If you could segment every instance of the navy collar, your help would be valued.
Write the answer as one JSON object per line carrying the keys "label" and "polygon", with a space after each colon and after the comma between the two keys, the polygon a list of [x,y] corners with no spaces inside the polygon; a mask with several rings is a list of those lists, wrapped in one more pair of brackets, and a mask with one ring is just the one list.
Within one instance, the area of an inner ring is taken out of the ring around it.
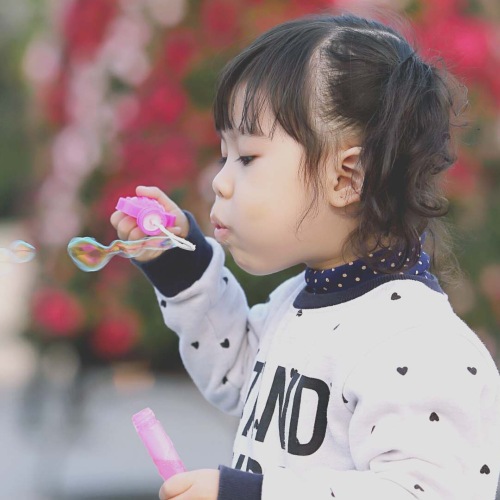
{"label": "navy collar", "polygon": [[[369,282],[377,278],[388,275],[380,273],[371,269],[367,263],[360,259],[345,264],[338,267],[324,270],[316,270],[308,267],[305,271],[306,291],[313,294],[322,294],[350,290],[361,285],[365,285]],[[417,277],[424,279],[433,280],[434,276],[429,272],[430,262],[430,258],[428,254],[422,252],[417,263],[410,268],[405,264],[402,271],[393,274],[402,278]],[[387,264],[387,268],[395,267],[394,263],[387,262],[382,253],[380,255],[380,264]]]}
{"label": "navy collar", "polygon": [[[416,264],[411,267],[404,265],[402,271],[389,274],[378,273],[369,267],[367,263],[361,260],[356,260],[335,268],[324,270],[317,270],[306,267],[305,274],[306,285],[294,300],[294,307],[298,309],[315,309],[340,304],[357,298],[385,283],[398,280],[410,280],[420,282],[437,293],[444,293],[436,277],[429,272],[430,258],[425,252],[421,252],[419,259]],[[387,265],[388,269],[392,268],[390,259],[386,262],[382,260],[384,258],[382,253],[374,253],[375,258],[379,258],[382,265]]]}

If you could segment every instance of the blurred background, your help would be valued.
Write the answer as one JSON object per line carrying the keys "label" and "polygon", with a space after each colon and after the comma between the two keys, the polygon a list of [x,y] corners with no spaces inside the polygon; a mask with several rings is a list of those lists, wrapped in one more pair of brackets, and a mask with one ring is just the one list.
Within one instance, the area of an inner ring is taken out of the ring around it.
{"label": "blurred background", "polygon": [[[0,0],[0,319],[0,499],[156,499],[161,481],[131,423],[131,415],[149,405],[172,437],[188,468],[213,467],[229,463],[236,420],[221,414],[202,399],[186,375],[178,356],[176,336],[164,327],[153,293],[142,274],[126,260],[116,256],[100,272],[82,273],[68,257],[66,246],[73,236],[90,236],[107,246],[116,237],[108,221],[119,196],[132,196],[136,185],[157,185],[197,216],[203,229],[210,235],[208,215],[212,200],[211,179],[216,171],[220,145],[213,129],[210,109],[216,76],[226,61],[262,31],[279,22],[311,12],[348,10],[362,14],[379,5],[410,17],[423,58],[440,57],[469,89],[468,124],[459,131],[459,159],[446,176],[445,189],[451,201],[450,220],[456,241],[456,254],[463,272],[459,282],[446,288],[455,309],[475,330],[499,364],[500,320],[500,3],[496,0],[391,0],[361,3],[351,0]],[[266,299],[271,290],[294,270],[256,279],[237,269],[229,258],[229,264],[246,289],[251,305]],[[37,248],[21,247],[19,239]]]}

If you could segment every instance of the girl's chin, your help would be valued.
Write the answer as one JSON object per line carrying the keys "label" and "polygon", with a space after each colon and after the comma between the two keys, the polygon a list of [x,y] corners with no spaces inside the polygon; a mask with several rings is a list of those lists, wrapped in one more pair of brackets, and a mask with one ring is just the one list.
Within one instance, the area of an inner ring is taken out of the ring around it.
{"label": "girl's chin", "polygon": [[260,259],[255,255],[250,255],[239,252],[238,249],[230,245],[226,245],[234,260],[237,266],[249,274],[256,276],[262,276],[269,275],[282,270],[288,266],[273,265],[269,259]]}
{"label": "girl's chin", "polygon": [[219,227],[214,229],[214,237],[219,243],[224,244],[227,240],[230,234],[230,229],[226,228]]}

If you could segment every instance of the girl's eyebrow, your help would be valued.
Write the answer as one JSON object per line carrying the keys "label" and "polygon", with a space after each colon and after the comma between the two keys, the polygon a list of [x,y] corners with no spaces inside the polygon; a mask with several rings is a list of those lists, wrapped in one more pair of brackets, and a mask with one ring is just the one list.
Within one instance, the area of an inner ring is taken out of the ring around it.
{"label": "girl's eyebrow", "polygon": [[224,137],[222,136],[231,136],[236,137],[240,136],[242,137],[257,138],[270,139],[267,135],[263,134],[252,134],[245,131],[241,131],[236,129],[232,129],[226,130],[216,129],[216,132],[219,137],[219,138],[223,139]]}

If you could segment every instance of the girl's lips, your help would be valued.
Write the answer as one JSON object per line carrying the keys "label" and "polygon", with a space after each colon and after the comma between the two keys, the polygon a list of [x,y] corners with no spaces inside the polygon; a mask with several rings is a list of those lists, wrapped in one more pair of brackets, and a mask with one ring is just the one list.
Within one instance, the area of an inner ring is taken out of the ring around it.
{"label": "girl's lips", "polygon": [[223,224],[221,222],[218,218],[213,215],[211,215],[210,218],[210,220],[215,229],[227,229],[227,227]]}
{"label": "girl's lips", "polygon": [[214,227],[214,236],[217,241],[222,242],[226,240],[229,235],[230,229],[220,222],[216,217],[212,216],[211,221]]}
{"label": "girl's lips", "polygon": [[228,228],[221,226],[216,226],[214,232],[214,236],[217,241],[221,243],[225,242],[227,239],[229,235],[230,231]]}

